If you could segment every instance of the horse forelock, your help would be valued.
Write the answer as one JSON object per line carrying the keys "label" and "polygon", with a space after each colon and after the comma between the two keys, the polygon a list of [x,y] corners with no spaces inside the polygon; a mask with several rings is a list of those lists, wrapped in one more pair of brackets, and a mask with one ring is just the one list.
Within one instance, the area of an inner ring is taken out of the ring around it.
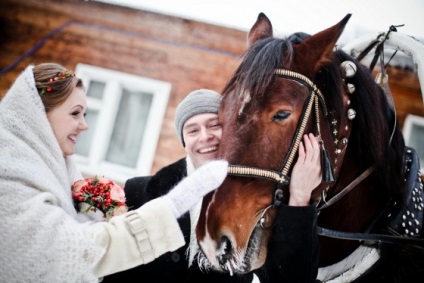
{"label": "horse forelock", "polygon": [[224,96],[229,92],[234,92],[234,95],[238,95],[239,103],[237,110],[238,115],[242,114],[247,104],[253,99],[261,99],[264,95],[271,84],[275,77],[274,70],[289,65],[292,59],[293,51],[292,45],[289,40],[276,38],[267,38],[258,41],[248,49],[244,55],[243,59],[233,76],[228,82],[223,91]]}

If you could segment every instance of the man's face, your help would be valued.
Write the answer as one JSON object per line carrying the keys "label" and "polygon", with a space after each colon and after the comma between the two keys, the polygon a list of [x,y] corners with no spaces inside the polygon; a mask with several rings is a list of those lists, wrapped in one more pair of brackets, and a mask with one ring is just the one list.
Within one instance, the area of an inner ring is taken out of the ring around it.
{"label": "man's face", "polygon": [[204,114],[199,114],[192,117],[186,121],[183,127],[183,137],[185,144],[185,150],[190,157],[195,168],[197,168],[208,161],[216,158],[218,148],[222,133],[222,128],[218,121],[218,115],[213,113],[202,113]]}

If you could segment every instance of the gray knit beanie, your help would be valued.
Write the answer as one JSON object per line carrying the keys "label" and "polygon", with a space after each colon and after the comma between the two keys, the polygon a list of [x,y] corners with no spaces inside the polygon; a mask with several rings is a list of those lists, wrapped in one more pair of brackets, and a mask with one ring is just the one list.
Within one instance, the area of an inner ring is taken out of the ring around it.
{"label": "gray knit beanie", "polygon": [[181,101],[176,110],[175,119],[175,126],[177,133],[178,138],[185,148],[185,143],[183,139],[183,127],[186,121],[192,117],[199,114],[206,113],[218,113],[222,96],[218,93],[214,91],[206,89],[200,89],[191,92]]}

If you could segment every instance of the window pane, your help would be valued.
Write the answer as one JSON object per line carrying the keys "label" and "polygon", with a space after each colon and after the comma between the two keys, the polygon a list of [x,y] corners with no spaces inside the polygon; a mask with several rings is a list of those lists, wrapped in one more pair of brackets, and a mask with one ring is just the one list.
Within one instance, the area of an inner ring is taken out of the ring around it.
{"label": "window pane", "polygon": [[136,167],[146,126],[147,119],[152,102],[153,97],[152,93],[148,93],[136,91],[131,91],[124,89],[122,94],[117,117],[114,127],[106,158],[107,161],[133,168]]}
{"label": "window pane", "polygon": [[99,114],[98,110],[87,109],[85,120],[88,125],[88,130],[81,133],[78,137],[76,147],[76,154],[77,154],[88,157],[89,155],[90,146],[93,139],[93,137],[96,127]]}
{"label": "window pane", "polygon": [[106,83],[93,80],[91,80],[87,92],[87,96],[95,98],[102,99],[105,87],[105,84]]}

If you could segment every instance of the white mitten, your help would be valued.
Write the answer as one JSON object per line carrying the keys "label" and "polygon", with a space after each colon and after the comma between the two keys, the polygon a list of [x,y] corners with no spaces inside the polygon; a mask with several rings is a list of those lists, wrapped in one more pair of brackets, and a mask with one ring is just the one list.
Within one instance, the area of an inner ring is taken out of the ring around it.
{"label": "white mitten", "polygon": [[220,161],[211,161],[203,165],[197,169],[190,175],[184,179],[166,195],[162,198],[167,198],[176,217],[179,217],[189,210],[202,199],[205,195],[219,187],[222,183],[227,175],[228,169],[228,161],[218,160]]}

